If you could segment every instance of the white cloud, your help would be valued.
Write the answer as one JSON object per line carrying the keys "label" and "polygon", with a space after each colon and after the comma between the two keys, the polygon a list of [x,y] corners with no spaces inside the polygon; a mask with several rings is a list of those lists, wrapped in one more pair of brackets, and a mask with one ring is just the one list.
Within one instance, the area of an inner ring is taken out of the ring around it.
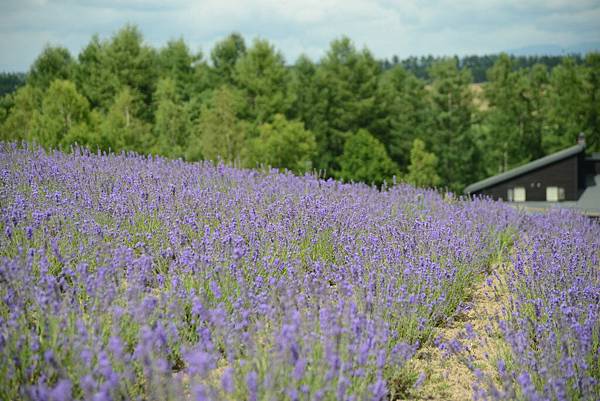
{"label": "white cloud", "polygon": [[256,36],[270,39],[285,55],[290,63],[302,52],[316,59],[325,53],[331,40],[346,34],[360,47],[368,46],[378,58],[398,55],[486,53],[537,44],[554,44],[565,46],[582,42],[600,42],[600,3],[596,0],[438,0],[427,2],[420,0],[187,0],[164,1],[160,0],[86,0],[3,0],[0,4],[0,69],[24,70],[29,66],[46,42],[61,43],[77,54],[95,32],[106,38],[127,22],[138,24],[149,43],[158,46],[175,37],[183,37],[194,51],[201,48],[207,53],[215,42],[234,30],[240,32],[249,40]]}

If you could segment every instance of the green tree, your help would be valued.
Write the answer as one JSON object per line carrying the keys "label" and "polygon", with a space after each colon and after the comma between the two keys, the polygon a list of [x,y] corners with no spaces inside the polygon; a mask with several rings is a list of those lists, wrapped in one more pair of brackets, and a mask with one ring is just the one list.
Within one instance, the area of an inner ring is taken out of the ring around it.
{"label": "green tree", "polygon": [[438,174],[437,171],[438,160],[435,154],[427,152],[425,143],[418,138],[414,140],[410,153],[410,164],[408,167],[408,173],[405,178],[406,181],[411,184],[418,187],[435,187],[441,183],[441,179]]}
{"label": "green tree", "polygon": [[578,134],[586,129],[588,103],[587,105],[585,75],[582,67],[577,66],[573,58],[569,57],[563,59],[562,63],[553,69],[550,78],[550,83],[545,97],[546,101],[547,128],[542,140],[545,153],[552,153],[575,144]]}
{"label": "green tree", "polygon": [[177,95],[180,99],[186,101],[191,97],[195,84],[195,67],[202,59],[202,53],[192,54],[182,38],[177,40],[171,40],[162,48],[158,54],[159,73],[162,78],[170,78],[175,84]]}
{"label": "green tree", "polygon": [[153,143],[152,138],[150,125],[146,123],[138,117],[139,111],[143,104],[128,87],[124,87],[116,96],[102,124],[101,130],[103,137],[101,142],[110,146],[113,151],[129,150],[141,153],[148,153]]}
{"label": "green tree", "polygon": [[75,144],[86,147],[94,151],[98,149],[108,151],[110,146],[104,141],[104,137],[100,133],[101,126],[104,116],[96,110],[90,110],[85,120],[71,127],[61,141],[61,145],[63,149],[69,149],[71,145]]}
{"label": "green tree", "polygon": [[317,101],[314,108],[315,112],[314,124],[307,125],[316,135],[318,147],[318,153],[317,166],[322,169],[330,168],[334,170],[338,169],[337,158],[343,150],[347,132],[354,132],[361,128],[366,128],[370,126],[375,115],[375,107],[377,84],[377,78],[380,71],[379,65],[367,48],[360,52],[356,50],[355,46],[346,36],[332,42],[329,50],[320,63],[315,76],[315,83],[318,90]]}
{"label": "green tree", "polygon": [[343,152],[339,159],[340,170],[335,175],[340,179],[347,181],[359,181],[381,185],[384,181],[390,181],[398,171],[397,165],[391,160],[386,151],[384,145],[367,131],[363,129],[359,129],[356,133],[349,136],[344,146]]}
{"label": "green tree", "polygon": [[96,34],[79,56],[79,64],[75,71],[76,82],[94,107],[99,107],[103,110],[108,110],[117,94],[127,87],[135,97],[140,99],[147,106],[140,110],[142,118],[150,122],[152,115],[152,98],[159,71],[159,63],[156,51],[143,43],[143,36],[137,27],[133,25],[124,25],[109,41],[101,42]]}
{"label": "green tree", "polygon": [[519,131],[520,122],[522,118],[522,111],[520,91],[522,84],[521,74],[515,71],[512,59],[506,54],[501,54],[500,57],[488,71],[488,82],[484,88],[485,97],[489,105],[489,109],[486,116],[487,123],[489,130],[486,140],[487,168],[487,175],[492,175],[505,171],[516,164],[520,164],[524,159]]}
{"label": "green tree", "polygon": [[6,95],[14,92],[20,87],[25,86],[26,77],[26,73],[14,73],[0,72],[0,97],[4,97]]}
{"label": "green tree", "polygon": [[73,71],[74,62],[70,53],[66,48],[59,46],[46,46],[41,53],[36,59],[31,67],[27,76],[27,83],[32,86],[44,90],[48,89],[53,81],[58,79],[65,80],[70,79]]}
{"label": "green tree", "polygon": [[316,153],[316,144],[314,136],[312,132],[305,129],[303,123],[299,121],[288,121],[282,114],[276,114],[272,123],[265,123],[258,127],[259,136],[251,141],[249,145],[248,166],[253,168],[258,164],[263,163],[272,167],[288,169],[295,172],[302,173],[308,171],[312,168],[312,160]]}
{"label": "green tree", "polygon": [[43,99],[41,112],[34,121],[35,129],[33,127],[34,135],[39,142],[44,146],[52,148],[60,146],[64,148],[68,148],[70,144],[70,137],[76,131],[78,136],[87,131],[87,123],[89,112],[89,104],[85,97],[78,93],[73,82],[64,80],[54,80],[50,86]]}
{"label": "green tree", "polygon": [[77,86],[81,92],[89,101],[92,108],[98,108],[104,111],[108,110],[120,88],[120,83],[118,77],[111,67],[107,52],[108,43],[100,41],[98,35],[94,35],[88,44],[78,55],[78,63],[75,67],[74,72],[74,79]]}
{"label": "green tree", "polygon": [[588,54],[585,59],[586,79],[586,103],[588,106],[587,110],[586,141],[588,148],[592,151],[600,151],[600,53],[594,52]]}
{"label": "green tree", "polygon": [[317,68],[313,62],[305,55],[301,55],[297,60],[291,70],[289,91],[291,106],[288,112],[288,116],[293,119],[298,119],[304,122],[308,126],[314,127],[317,125],[315,109],[315,105],[318,99],[318,93],[315,81],[315,77]]}
{"label": "green tree", "polygon": [[411,147],[415,138],[426,138],[430,128],[432,115],[424,83],[399,65],[387,71],[380,77],[376,98],[376,117],[371,126],[371,130],[378,139],[385,144],[389,155],[400,167],[405,169],[408,165]]}
{"label": "green tree", "polygon": [[275,50],[273,46],[264,40],[255,40],[252,47],[238,60],[235,66],[234,78],[237,87],[243,90],[247,99],[249,120],[260,124],[271,121],[272,117],[278,113],[285,113],[291,104],[287,89],[289,79],[284,59],[281,53]]}
{"label": "green tree", "polygon": [[506,170],[543,156],[542,139],[546,115],[546,97],[548,78],[546,68],[540,64],[536,64],[530,69],[515,70],[511,59],[506,55],[502,55],[488,73],[489,81],[485,90],[485,95],[490,107],[487,116],[489,131],[486,145],[489,150],[489,159],[492,165],[488,165],[490,174]]}
{"label": "green tree", "polygon": [[164,78],[159,81],[157,85],[157,89],[154,96],[156,104],[155,123],[153,128],[156,142],[155,152],[170,157],[175,158],[184,156],[189,133],[189,122],[187,116],[187,110],[178,95],[177,87],[175,81],[170,78]]}
{"label": "green tree", "polygon": [[43,94],[39,88],[29,85],[25,85],[9,96],[11,105],[6,112],[7,114],[0,128],[0,138],[3,140],[17,141],[26,140],[33,140],[33,135],[32,128],[35,128],[33,123],[38,117],[38,115],[41,111],[41,106]]}
{"label": "green tree", "polygon": [[[10,94],[6,95],[0,96],[0,128],[4,123],[5,121],[8,117],[8,115],[13,106],[14,106],[13,97]],[[2,136],[1,131],[1,127],[0,130],[0,139]]]}
{"label": "green tree", "polygon": [[[142,35],[138,28],[132,25],[127,25],[122,28],[106,43],[100,43],[96,36],[83,52],[80,58],[81,66],[78,73],[78,81],[84,81],[91,76],[91,81],[84,87],[84,92],[94,104],[98,104],[103,110],[107,110],[117,94],[127,87],[134,97],[139,98],[147,106],[140,109],[140,114],[143,119],[150,122],[152,115],[152,96],[158,76],[158,63],[156,51],[152,48],[144,44]],[[97,77],[89,74],[99,73]]]}
{"label": "green tree", "polygon": [[222,160],[227,163],[240,162],[242,149],[245,143],[245,126],[237,116],[243,102],[242,96],[234,88],[223,86],[213,92],[210,102],[203,107],[198,123],[197,134],[192,139],[186,155],[187,160],[198,160],[200,155],[205,159],[215,161]]}
{"label": "green tree", "polygon": [[525,121],[529,123],[523,128],[524,146],[528,154],[529,160],[537,159],[544,156],[542,141],[543,132],[546,122],[547,111],[545,106],[548,89],[549,78],[547,68],[545,65],[538,63],[531,68],[527,77],[527,87],[524,96],[528,119]]}
{"label": "green tree", "polygon": [[217,81],[222,84],[233,84],[234,80],[234,72],[237,61],[246,54],[246,45],[242,36],[238,33],[233,33],[213,46],[211,54],[211,59]]}
{"label": "green tree", "polygon": [[433,64],[429,71],[432,81],[430,93],[432,104],[432,127],[430,141],[434,152],[439,158],[442,183],[448,186],[451,190],[459,192],[468,184],[480,178],[479,165],[479,150],[476,145],[472,129],[472,122],[475,112],[472,92],[470,86],[472,79],[469,70],[459,70],[455,58],[449,58]]}

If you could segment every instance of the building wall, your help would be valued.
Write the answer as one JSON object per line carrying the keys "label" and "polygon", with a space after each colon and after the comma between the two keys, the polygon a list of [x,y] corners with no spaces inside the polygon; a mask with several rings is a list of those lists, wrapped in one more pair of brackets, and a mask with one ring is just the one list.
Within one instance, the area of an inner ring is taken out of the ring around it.
{"label": "building wall", "polygon": [[571,157],[543,167],[539,169],[479,191],[476,193],[493,197],[495,199],[500,199],[507,200],[508,189],[516,187],[524,187],[526,191],[526,201],[546,201],[546,187],[555,186],[564,188],[565,192],[565,200],[577,200],[580,194],[582,188],[579,184],[580,178],[578,174],[583,161],[580,155],[575,155]]}
{"label": "building wall", "polygon": [[586,174],[593,175],[599,175],[600,173],[600,160],[589,159],[585,161],[586,167]]}

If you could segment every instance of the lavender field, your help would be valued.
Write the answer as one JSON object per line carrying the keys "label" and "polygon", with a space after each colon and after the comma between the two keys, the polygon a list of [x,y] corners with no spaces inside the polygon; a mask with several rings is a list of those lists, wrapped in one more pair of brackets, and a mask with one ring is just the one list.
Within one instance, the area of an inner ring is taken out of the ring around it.
{"label": "lavender field", "polygon": [[436,331],[465,307],[476,287],[487,282],[503,265],[508,298],[497,321],[503,348],[493,362],[494,372],[482,372],[474,362],[473,398],[496,400],[599,400],[600,392],[600,224],[570,212],[556,211],[543,215],[527,215],[496,201],[462,199],[398,184],[381,190],[361,184],[348,184],[270,171],[243,170],[209,163],[191,163],[134,155],[96,155],[76,148],[72,155],[0,143],[0,298],[0,400],[68,400],[387,400],[410,399],[413,390],[429,379],[410,363],[421,347],[436,343]]}

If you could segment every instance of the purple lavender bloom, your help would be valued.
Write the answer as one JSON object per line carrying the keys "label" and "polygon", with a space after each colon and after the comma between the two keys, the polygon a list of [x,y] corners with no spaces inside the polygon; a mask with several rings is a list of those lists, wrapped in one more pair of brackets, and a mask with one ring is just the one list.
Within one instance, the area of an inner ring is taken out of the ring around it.
{"label": "purple lavender bloom", "polygon": [[338,380],[337,388],[336,392],[336,396],[338,400],[343,400],[345,399],[346,391],[349,385],[349,383],[348,379],[344,376],[340,376]]}
{"label": "purple lavender bloom", "polygon": [[55,387],[50,391],[50,399],[54,401],[69,401],[72,399],[71,384],[70,380],[64,379],[59,380]]}
{"label": "purple lavender bloom", "polygon": [[103,391],[95,393],[92,399],[94,401],[113,401],[112,397],[107,393]]}
{"label": "purple lavender bloom", "polygon": [[424,372],[420,372],[420,373],[416,381],[415,382],[414,387],[417,388],[421,386],[425,381],[426,377],[426,375]]}
{"label": "purple lavender bloom", "polygon": [[305,359],[301,357],[296,362],[293,371],[292,375],[295,380],[300,381],[304,375],[305,370],[306,366],[306,361]]}
{"label": "purple lavender bloom", "polygon": [[254,371],[250,371],[246,376],[246,384],[248,391],[248,396],[250,401],[256,401],[258,398],[258,374]]}
{"label": "purple lavender bloom", "polygon": [[371,388],[372,393],[372,397],[371,400],[374,401],[380,401],[386,399],[388,392],[385,380],[384,380],[380,377],[378,377],[376,382],[375,383]]}
{"label": "purple lavender bloom", "polygon": [[207,401],[209,400],[205,386],[201,385],[202,384],[198,384],[193,387],[192,392],[194,396],[194,400],[197,401]]}
{"label": "purple lavender bloom", "polygon": [[111,336],[108,345],[109,349],[115,357],[116,358],[121,358],[123,355],[124,348],[121,339],[117,336]]}
{"label": "purple lavender bloom", "polygon": [[[500,364],[492,379],[500,375],[500,383],[489,387],[490,377],[478,373],[476,394],[484,399],[503,401],[525,394],[544,399],[600,399],[596,374],[600,315],[599,259],[600,233],[598,225],[572,213],[557,211],[532,216],[485,199],[464,200],[401,184],[383,189],[273,171],[258,172],[205,162],[193,163],[126,153],[116,155],[76,148],[71,154],[0,143],[1,192],[0,279],[0,360],[7,365],[8,379],[0,377],[0,387],[18,395],[25,384],[42,399],[51,399],[48,378],[63,378],[65,370],[86,399],[108,400],[121,394],[117,389],[149,389],[164,381],[176,381],[180,370],[191,374],[191,386],[201,383],[200,398],[223,392],[231,395],[246,390],[250,400],[267,393],[306,399],[382,399],[391,385],[382,378],[382,371],[402,368],[424,341],[430,344],[435,328],[457,314],[480,279],[500,260],[503,267],[489,283],[503,282],[512,296],[497,321],[509,349],[511,364]],[[222,362],[228,366],[221,376],[221,388],[210,378]],[[451,340],[443,346],[455,354],[465,350]],[[316,377],[325,382],[317,389],[306,387]],[[63,360],[65,348],[74,350],[72,361]],[[152,398],[151,390],[142,390],[141,399]],[[477,334],[467,325],[467,338]],[[134,359],[142,371],[131,366]]]}
{"label": "purple lavender bloom", "polygon": [[224,391],[229,394],[233,393],[235,389],[234,384],[234,372],[232,368],[228,367],[224,371],[221,378],[221,385]]}
{"label": "purple lavender bloom", "polygon": [[187,359],[188,367],[190,374],[195,374],[199,375],[203,377],[207,375],[210,370],[214,369],[215,365],[215,361],[211,354],[207,352],[203,351],[194,351],[188,355]]}
{"label": "purple lavender bloom", "polygon": [[86,398],[92,398],[92,396],[96,389],[97,384],[96,382],[90,374],[83,376],[80,381],[80,386],[83,391]]}

